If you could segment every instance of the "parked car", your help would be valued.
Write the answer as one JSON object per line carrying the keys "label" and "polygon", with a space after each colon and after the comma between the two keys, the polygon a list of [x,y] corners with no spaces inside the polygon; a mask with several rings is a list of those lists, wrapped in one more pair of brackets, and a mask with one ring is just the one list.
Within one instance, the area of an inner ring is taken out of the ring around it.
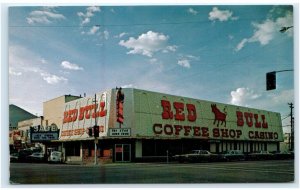
{"label": "parked car", "polygon": [[61,163],[62,161],[62,152],[56,151],[52,151],[49,159],[49,162],[56,163]]}
{"label": "parked car", "polygon": [[191,152],[187,154],[177,155],[173,156],[174,159],[180,162],[194,162],[211,161],[216,161],[218,159],[218,155],[216,154],[214,154],[206,150],[192,150]]}
{"label": "parked car", "polygon": [[38,152],[36,152],[28,156],[27,157],[27,161],[32,162],[43,162],[45,161],[45,157],[44,153]]}
{"label": "parked car", "polygon": [[21,150],[20,150],[18,154],[19,154],[18,157],[18,161],[21,162],[27,162],[28,160],[28,156],[32,154],[33,152],[29,149],[23,149]]}
{"label": "parked car", "polygon": [[19,153],[14,153],[10,154],[10,162],[18,162],[19,160]]}
{"label": "parked car", "polygon": [[285,151],[276,151],[271,153],[274,155],[274,159],[280,159],[278,160],[287,159],[291,159],[293,158],[293,154],[291,152]]}
{"label": "parked car", "polygon": [[223,161],[227,161],[240,160],[245,160],[245,156],[241,150],[229,150],[225,152],[220,155],[220,159]]}
{"label": "parked car", "polygon": [[266,160],[273,159],[274,157],[274,155],[267,151],[259,151],[255,152],[248,154],[247,159],[250,160]]}

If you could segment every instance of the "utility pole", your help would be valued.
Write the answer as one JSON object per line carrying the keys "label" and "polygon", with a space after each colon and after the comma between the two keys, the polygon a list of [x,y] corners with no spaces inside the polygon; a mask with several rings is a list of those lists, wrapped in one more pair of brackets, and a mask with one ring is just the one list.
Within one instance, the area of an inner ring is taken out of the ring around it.
{"label": "utility pole", "polygon": [[291,110],[290,113],[291,119],[290,123],[291,121],[291,128],[290,143],[290,151],[294,151],[294,122],[293,111],[293,107],[294,109],[293,103],[288,103],[289,106]]}
{"label": "utility pole", "polygon": [[95,93],[95,97],[93,101],[95,103],[94,106],[95,123],[94,128],[94,138],[95,136],[94,143],[94,165],[97,165],[97,142],[98,140],[96,136],[95,137],[96,129],[95,131],[97,124],[96,109],[97,104],[96,95]]}

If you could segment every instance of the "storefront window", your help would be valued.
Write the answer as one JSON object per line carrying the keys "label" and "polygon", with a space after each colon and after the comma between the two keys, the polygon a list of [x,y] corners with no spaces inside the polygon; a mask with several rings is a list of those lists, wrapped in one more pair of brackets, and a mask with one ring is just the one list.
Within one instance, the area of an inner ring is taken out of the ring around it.
{"label": "storefront window", "polygon": [[70,142],[72,143],[67,143],[66,146],[66,156],[80,156],[80,142]]}

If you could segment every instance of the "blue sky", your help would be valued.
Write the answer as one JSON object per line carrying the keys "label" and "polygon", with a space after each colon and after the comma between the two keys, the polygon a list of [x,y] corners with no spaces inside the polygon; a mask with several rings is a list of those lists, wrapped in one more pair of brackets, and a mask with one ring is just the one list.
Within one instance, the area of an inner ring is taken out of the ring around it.
{"label": "blue sky", "polygon": [[[293,28],[284,33],[279,32],[282,26],[293,26],[293,6],[242,6],[218,5],[176,6],[96,6],[18,7],[10,7],[8,19],[9,51],[9,103],[19,106],[35,114],[42,115],[42,108],[43,102],[65,94],[92,96],[95,93],[118,86],[135,88],[237,105],[245,106],[278,112],[285,118],[289,113],[288,102],[294,102],[294,77],[293,72],[287,72],[277,73],[277,89],[272,91],[266,91],[265,76],[267,72],[294,68],[293,43],[294,39]],[[284,125],[288,125],[289,119],[283,120]]]}

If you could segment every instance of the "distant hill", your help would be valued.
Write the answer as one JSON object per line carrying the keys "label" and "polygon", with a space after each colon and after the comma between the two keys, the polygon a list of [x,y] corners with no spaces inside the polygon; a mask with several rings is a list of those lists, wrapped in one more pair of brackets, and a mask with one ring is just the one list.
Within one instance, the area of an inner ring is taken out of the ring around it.
{"label": "distant hill", "polygon": [[10,106],[9,104],[9,123],[11,127],[16,128],[18,124],[19,121],[21,121],[29,119],[37,118],[38,117],[21,108],[15,105],[11,104]]}

